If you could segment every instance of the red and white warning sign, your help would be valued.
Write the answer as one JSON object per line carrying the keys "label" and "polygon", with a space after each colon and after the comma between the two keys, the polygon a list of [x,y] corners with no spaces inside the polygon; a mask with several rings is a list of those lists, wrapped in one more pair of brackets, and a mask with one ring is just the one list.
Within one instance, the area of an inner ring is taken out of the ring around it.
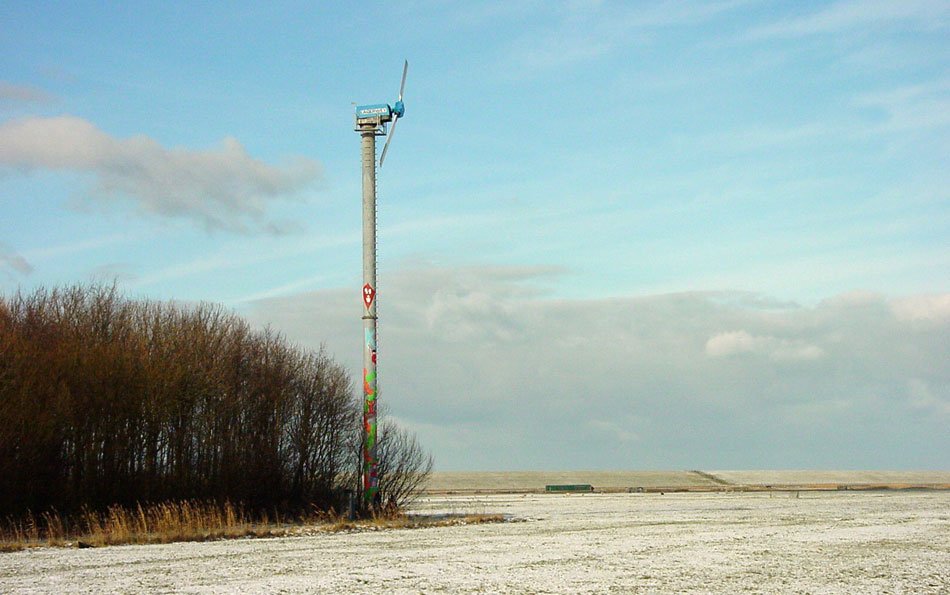
{"label": "red and white warning sign", "polygon": [[375,297],[375,289],[368,283],[363,286],[363,300],[366,308],[368,309],[371,307]]}

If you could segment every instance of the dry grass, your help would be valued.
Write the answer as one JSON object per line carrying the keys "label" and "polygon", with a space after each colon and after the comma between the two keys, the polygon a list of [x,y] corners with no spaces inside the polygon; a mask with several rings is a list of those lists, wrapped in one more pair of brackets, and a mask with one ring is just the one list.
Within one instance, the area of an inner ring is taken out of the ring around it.
{"label": "dry grass", "polygon": [[86,510],[71,519],[64,519],[55,512],[43,513],[38,520],[31,513],[18,520],[11,519],[0,528],[0,551],[14,551],[32,547],[57,546],[95,547],[119,544],[166,543],[177,541],[197,541],[265,534],[276,526],[265,517],[254,521],[242,508],[228,503],[220,505],[186,501],[175,503],[165,503],[131,509],[113,506],[103,513]]}
{"label": "dry grass", "polygon": [[115,506],[102,513],[86,510],[71,519],[64,519],[55,513],[43,513],[38,519],[31,514],[18,520],[9,519],[0,529],[0,552],[10,552],[36,547],[98,547],[123,544],[144,544],[231,539],[245,537],[279,537],[341,532],[475,524],[505,521],[501,515],[482,514],[444,517],[430,517],[391,513],[353,521],[333,513],[317,513],[302,521],[290,523],[264,515],[252,519],[241,507],[227,503],[220,505],[187,501],[175,503],[166,503],[130,509]]}

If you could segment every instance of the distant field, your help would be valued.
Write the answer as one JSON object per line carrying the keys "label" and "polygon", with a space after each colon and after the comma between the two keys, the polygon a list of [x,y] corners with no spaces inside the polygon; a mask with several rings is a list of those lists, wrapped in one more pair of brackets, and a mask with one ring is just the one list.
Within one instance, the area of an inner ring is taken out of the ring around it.
{"label": "distant field", "polygon": [[714,475],[731,483],[757,485],[780,485],[829,484],[859,485],[864,484],[888,484],[892,485],[907,484],[950,484],[950,471],[826,471],[804,470],[776,470],[771,471],[709,471]]}
{"label": "distant field", "polygon": [[590,484],[597,488],[672,487],[714,486],[718,483],[691,471],[642,471],[620,472],[575,471],[571,472],[435,472],[427,486],[427,490],[434,492],[445,491],[470,491],[474,490],[497,491],[530,491],[543,490],[547,484]]}
{"label": "distant field", "polygon": [[549,484],[590,484],[597,490],[651,489],[662,488],[689,489],[705,489],[748,486],[826,486],[830,485],[851,486],[888,485],[896,487],[915,486],[950,487],[950,471],[820,471],[783,470],[773,471],[608,471],[528,472],[435,472],[426,487],[430,493],[449,492],[518,492],[541,491]]}

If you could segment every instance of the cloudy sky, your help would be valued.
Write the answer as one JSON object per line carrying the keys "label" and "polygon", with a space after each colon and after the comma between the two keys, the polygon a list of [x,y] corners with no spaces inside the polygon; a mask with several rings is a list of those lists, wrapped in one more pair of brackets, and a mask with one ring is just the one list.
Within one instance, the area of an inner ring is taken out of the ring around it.
{"label": "cloudy sky", "polygon": [[379,178],[380,399],[435,452],[438,469],[947,468],[950,454],[950,2],[944,0],[629,2],[568,1],[345,3],[233,2],[211,7],[192,3],[52,3],[11,0],[0,12],[0,292],[114,279],[132,297],[220,302],[308,347],[322,344],[359,376],[361,343],[359,138],[352,130],[352,103],[394,102],[403,58],[410,60],[405,115]]}

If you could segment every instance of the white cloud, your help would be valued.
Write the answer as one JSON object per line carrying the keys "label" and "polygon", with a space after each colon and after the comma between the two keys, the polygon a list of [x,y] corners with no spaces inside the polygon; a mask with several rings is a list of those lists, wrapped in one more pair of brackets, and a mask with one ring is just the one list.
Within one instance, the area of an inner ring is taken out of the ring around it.
{"label": "white cloud", "polygon": [[918,130],[929,131],[937,131],[950,125],[950,80],[938,80],[922,84],[912,85],[861,95],[855,99],[855,105],[859,107],[875,109],[884,113],[883,122],[870,128],[875,132],[901,132]]}
{"label": "white cloud", "polygon": [[23,275],[27,275],[33,272],[34,268],[23,256],[19,254],[6,244],[0,242],[0,266],[6,266]]}
{"label": "white cloud", "polygon": [[602,420],[589,420],[585,425],[593,432],[611,437],[615,440],[622,443],[637,441],[641,438],[633,431],[629,427],[633,420],[625,420],[626,423]]}
{"label": "white cloud", "polygon": [[713,357],[723,357],[739,353],[752,352],[756,350],[761,339],[756,338],[744,331],[734,331],[732,332],[722,333],[710,338],[706,343],[705,350],[707,354]]}
{"label": "white cloud", "polygon": [[28,85],[20,85],[0,80],[0,105],[5,103],[14,104],[26,104],[47,103],[52,101],[53,97],[41,89]]}
{"label": "white cloud", "polygon": [[908,388],[907,390],[911,406],[920,409],[930,412],[950,420],[950,386],[945,385],[942,394],[938,394],[928,383],[918,378],[913,378],[908,381]]}
{"label": "white cloud", "polygon": [[164,147],[147,136],[116,138],[104,132],[88,121],[75,117],[63,116],[48,118],[32,117],[7,121],[0,124],[0,165],[25,170],[72,170],[94,174],[95,182],[87,197],[101,202],[128,201],[145,213],[162,216],[191,218],[211,229],[280,232],[282,227],[267,219],[267,207],[271,201],[291,198],[319,178],[320,165],[304,158],[278,168],[251,157],[237,140],[227,137],[217,149],[203,151]]}
{"label": "white cloud", "polygon": [[912,25],[913,27],[932,30],[945,27],[950,16],[950,4],[942,0],[845,0],[834,3],[823,9],[807,15],[787,19],[754,29],[751,34],[753,38],[794,37],[833,33],[847,30],[899,23]]}
{"label": "white cloud", "polygon": [[950,319],[950,293],[945,294],[921,295],[896,299],[891,303],[891,307],[899,320],[910,321],[930,321],[936,323],[947,323]]}
{"label": "white cloud", "polygon": [[[240,239],[219,243],[219,248],[214,253],[201,256],[197,258],[173,264],[144,274],[135,281],[134,286],[139,288],[184,278],[227,270],[240,270],[286,260],[298,256],[316,252],[322,249],[348,245],[359,245],[360,236],[358,231],[310,237],[300,235],[291,240],[269,245],[263,250],[260,243],[249,243]],[[230,301],[237,302],[255,299],[255,296],[241,296]],[[258,300],[266,296],[256,296]]]}
{"label": "white cloud", "polygon": [[522,18],[541,9],[535,0],[527,0],[519,1],[513,0],[506,2],[472,3],[449,4],[450,10],[443,12],[439,11],[447,6],[441,2],[425,2],[411,8],[416,14],[436,14],[440,19],[451,20],[452,24],[460,27],[483,26],[517,18]]}
{"label": "white cloud", "polygon": [[92,283],[102,283],[109,284],[114,282],[125,283],[133,282],[137,277],[133,267],[130,264],[121,262],[114,262],[93,267],[87,275]]}
{"label": "white cloud", "polygon": [[770,354],[771,358],[776,361],[814,360],[822,357],[826,354],[823,349],[817,346],[798,342],[790,342],[782,341]]}
{"label": "white cloud", "polygon": [[950,124],[950,81],[939,79],[919,84],[858,94],[851,101],[856,113],[861,112],[861,117],[803,123],[787,126],[771,126],[737,127],[731,130],[684,137],[674,137],[677,144],[701,148],[706,153],[727,152],[732,155],[738,152],[760,154],[773,151],[790,150],[798,154],[814,150],[819,145],[826,145],[831,138],[838,142],[859,142],[866,145],[868,138],[878,135],[906,139],[909,134],[938,136],[943,143],[942,134]]}
{"label": "white cloud", "polygon": [[151,239],[150,237],[143,237],[143,233],[133,234],[126,232],[120,232],[112,234],[53,245],[47,245],[26,250],[22,253],[31,261],[41,261],[98,249],[103,247]]}
{"label": "white cloud", "polygon": [[[950,320],[941,319],[922,325],[896,314],[908,298],[894,301],[875,293],[850,293],[807,308],[746,293],[687,293],[592,300],[554,298],[540,288],[556,270],[540,267],[427,268],[394,272],[379,282],[379,354],[381,397],[434,450],[441,468],[645,468],[715,468],[719,462],[744,467],[924,467],[942,464],[936,454],[950,449],[944,426],[931,417],[939,387],[950,386],[950,368],[945,361],[950,339]],[[274,325],[295,341],[317,348],[322,342],[358,375],[360,368],[361,309],[359,287],[286,296],[246,305],[253,320]],[[908,382],[915,378],[930,388],[909,399]]]}
{"label": "white cloud", "polygon": [[248,302],[262,300],[281,296],[293,293],[305,288],[316,285],[321,281],[326,280],[326,275],[320,274],[305,277],[245,296],[234,301],[237,302]]}
{"label": "white cloud", "polygon": [[552,70],[594,60],[630,43],[641,41],[646,36],[658,30],[693,25],[707,21],[747,4],[751,0],[725,0],[710,2],[665,1],[646,4],[640,3],[629,6],[607,5],[600,2],[570,2],[558,7],[543,6],[540,10],[554,21],[547,28],[531,27],[530,32],[505,49],[503,60],[507,63],[513,62],[520,65],[519,76],[525,76],[525,71]]}
{"label": "white cloud", "polygon": [[636,5],[618,15],[614,7],[607,10],[606,16],[619,23],[626,28],[648,28],[682,26],[703,22],[727,12],[735,10],[749,4],[752,0],[727,0],[700,2],[688,2],[667,0],[646,6]]}
{"label": "white cloud", "polygon": [[797,340],[790,340],[767,336],[754,336],[743,330],[717,334],[706,341],[705,352],[711,357],[725,357],[745,353],[758,353],[766,356],[776,361],[813,360],[821,357],[826,353],[820,347]]}

